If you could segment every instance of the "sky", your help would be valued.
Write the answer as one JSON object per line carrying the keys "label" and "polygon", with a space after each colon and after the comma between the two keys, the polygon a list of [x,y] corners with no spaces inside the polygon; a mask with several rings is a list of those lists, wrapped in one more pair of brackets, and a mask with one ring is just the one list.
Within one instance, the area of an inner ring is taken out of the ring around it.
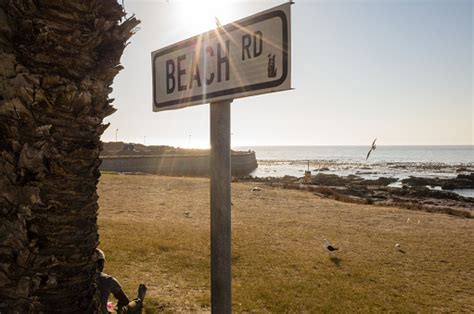
{"label": "sky", "polygon": [[[292,90],[237,99],[231,105],[231,147],[266,145],[370,145],[375,137],[379,145],[474,145],[473,70],[473,2],[469,0],[379,0],[342,0],[324,1],[296,0],[292,8]],[[185,147],[209,147],[209,104],[168,111],[152,112],[152,87],[151,52],[215,28],[214,15],[224,24],[286,2],[269,0],[238,1],[222,0],[124,0],[125,10],[142,21],[137,32],[131,39],[122,57],[123,69],[114,80],[112,97],[118,111],[104,121],[111,124],[102,137],[102,141],[119,141]]]}

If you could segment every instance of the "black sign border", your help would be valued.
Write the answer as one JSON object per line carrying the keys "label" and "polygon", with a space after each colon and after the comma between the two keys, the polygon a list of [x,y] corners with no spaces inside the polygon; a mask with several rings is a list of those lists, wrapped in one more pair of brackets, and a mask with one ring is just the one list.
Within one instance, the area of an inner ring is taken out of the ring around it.
{"label": "black sign border", "polygon": [[[166,110],[168,106],[170,109],[175,109],[177,104],[183,104],[200,100],[204,102],[199,104],[206,104],[205,100],[216,97],[270,88],[281,85],[286,80],[288,73],[288,22],[285,12],[281,10],[278,10],[258,15],[245,21],[232,23],[224,26],[218,29],[220,34],[233,31],[240,27],[244,27],[269,19],[276,17],[280,17],[282,21],[283,31],[283,73],[280,79],[274,81],[259,83],[218,91],[208,94],[195,95],[185,98],[181,98],[165,102],[159,103],[156,102],[156,80],[155,61],[158,57],[183,48],[197,44],[200,35],[195,36],[164,49],[155,54],[152,61],[153,63],[152,80],[153,88],[153,100],[155,108],[162,110]],[[209,31],[210,35],[214,37],[217,36],[216,31]],[[187,107],[185,104],[181,107]]]}

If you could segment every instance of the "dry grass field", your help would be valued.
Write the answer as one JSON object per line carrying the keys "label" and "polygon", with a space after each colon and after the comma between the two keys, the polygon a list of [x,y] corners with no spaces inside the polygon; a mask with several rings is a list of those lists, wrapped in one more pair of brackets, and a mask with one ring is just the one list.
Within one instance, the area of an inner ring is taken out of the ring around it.
{"label": "dry grass field", "polygon": [[[309,192],[278,189],[261,184],[261,191],[253,192],[253,183],[232,183],[233,265],[233,308],[235,312],[453,312],[474,312],[474,220],[403,209],[343,203],[320,198]],[[117,277],[129,296],[135,296],[138,283],[145,282],[149,288],[146,301],[146,312],[210,312],[209,180],[202,178],[184,178],[141,175],[103,174],[99,184],[100,205],[99,222],[101,247],[107,255],[106,272]],[[341,249],[331,257],[322,249],[325,237]],[[400,244],[400,251],[394,247],[396,243]]]}

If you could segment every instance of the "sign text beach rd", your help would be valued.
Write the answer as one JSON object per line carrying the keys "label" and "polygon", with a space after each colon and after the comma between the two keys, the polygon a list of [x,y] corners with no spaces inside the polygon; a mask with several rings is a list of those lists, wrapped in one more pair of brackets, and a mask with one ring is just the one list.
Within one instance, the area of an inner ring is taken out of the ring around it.
{"label": "sign text beach rd", "polygon": [[[203,78],[203,72],[199,67],[199,55],[194,54],[191,62],[186,62],[186,54],[179,55],[174,59],[170,59],[166,60],[166,74],[167,94],[173,93],[176,87],[180,91],[185,91],[194,87],[192,86],[201,87],[203,83],[208,86],[214,83],[218,83],[223,80],[228,81],[230,80],[229,48],[230,44],[228,39],[223,43],[217,42],[215,47],[209,46],[203,47],[203,51],[207,54],[206,62],[215,62],[215,67],[217,74],[213,72],[207,74],[207,77]],[[241,40],[241,61],[249,60],[261,56],[263,49],[263,35],[261,31],[255,31],[253,35],[253,41],[251,34],[243,34]],[[274,54],[271,60],[270,55],[268,59],[269,67],[273,69],[271,73],[275,73],[270,77],[276,77],[276,72],[274,65]],[[183,84],[187,79],[188,85]]]}

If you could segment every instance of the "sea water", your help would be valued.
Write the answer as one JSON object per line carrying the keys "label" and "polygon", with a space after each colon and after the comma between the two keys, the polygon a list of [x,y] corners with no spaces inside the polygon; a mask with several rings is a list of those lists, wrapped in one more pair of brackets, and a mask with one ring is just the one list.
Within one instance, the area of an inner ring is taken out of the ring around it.
{"label": "sea water", "polygon": [[[461,173],[467,173],[474,172],[474,146],[469,144],[464,146],[377,146],[366,161],[367,154],[370,148],[369,146],[256,146],[234,147],[235,150],[250,150],[255,151],[259,167],[250,175],[261,177],[279,177],[287,175],[299,177],[304,176],[304,171],[309,170],[314,174],[321,172],[327,174],[331,173],[344,176],[351,174],[357,175],[367,179],[375,179],[381,177],[393,177],[401,180],[410,176],[452,178]],[[474,189],[465,189],[454,191],[462,196],[474,197]],[[401,186],[400,180],[392,186]]]}

